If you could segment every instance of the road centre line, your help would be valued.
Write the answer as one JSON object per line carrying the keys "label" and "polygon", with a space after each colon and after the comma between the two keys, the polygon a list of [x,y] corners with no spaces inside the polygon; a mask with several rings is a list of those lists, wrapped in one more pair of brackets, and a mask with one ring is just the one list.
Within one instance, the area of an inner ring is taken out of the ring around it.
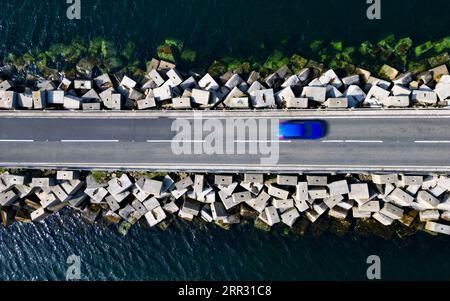
{"label": "road centre line", "polygon": [[26,143],[30,143],[35,141],[33,140],[0,140],[0,142],[13,142]]}
{"label": "road centre line", "polygon": [[120,142],[119,140],[61,140],[62,143],[115,143]]}
{"label": "road centre line", "polygon": [[450,144],[450,141],[414,141],[414,143],[421,144]]}
{"label": "road centre line", "polygon": [[376,143],[380,144],[385,142],[384,141],[378,140],[324,140],[323,143]]}

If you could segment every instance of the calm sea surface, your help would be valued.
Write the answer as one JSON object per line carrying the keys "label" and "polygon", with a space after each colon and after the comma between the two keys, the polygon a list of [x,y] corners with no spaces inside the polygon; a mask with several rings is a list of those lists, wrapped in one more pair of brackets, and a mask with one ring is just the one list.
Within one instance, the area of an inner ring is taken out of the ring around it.
{"label": "calm sea surface", "polygon": [[[365,279],[366,259],[369,255],[381,256],[383,278],[420,280],[437,279],[450,280],[449,250],[450,240],[443,237],[434,238],[422,233],[406,242],[395,240],[387,242],[377,238],[363,238],[351,235],[341,238],[328,234],[315,238],[310,235],[301,238],[257,231],[250,226],[241,226],[227,232],[212,226],[203,231],[179,221],[165,232],[134,227],[127,237],[119,237],[114,228],[100,225],[87,225],[72,213],[65,212],[48,219],[43,225],[15,225],[7,229],[0,228],[0,280],[65,280],[67,256],[74,255],[81,256],[82,279],[97,280],[327,280],[354,280]],[[409,36],[418,43],[431,39],[438,39],[448,35],[450,2],[446,0],[432,1],[392,0],[383,2],[383,19],[379,21],[367,21],[365,0],[344,1],[322,0],[311,1],[301,0],[145,0],[128,1],[98,0],[82,0],[82,19],[78,21],[67,21],[65,0],[0,0],[0,53],[14,52],[22,53],[33,47],[44,49],[55,43],[68,42],[78,36],[87,39],[101,35],[122,45],[132,40],[136,45],[140,59],[151,57],[157,45],[167,37],[180,38],[190,47],[198,50],[200,59],[205,62],[226,56],[247,57],[261,51],[261,44],[268,53],[284,44],[286,48],[307,50],[309,43],[315,39],[342,40],[349,46],[368,39],[374,41],[394,32],[398,37]]]}

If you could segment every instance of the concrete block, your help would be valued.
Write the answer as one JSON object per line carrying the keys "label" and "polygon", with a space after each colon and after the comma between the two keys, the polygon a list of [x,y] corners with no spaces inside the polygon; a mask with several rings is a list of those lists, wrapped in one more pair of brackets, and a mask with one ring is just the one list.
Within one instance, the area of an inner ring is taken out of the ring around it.
{"label": "concrete block", "polygon": [[[172,214],[174,214],[179,211],[179,208],[173,200],[172,202],[170,202],[164,205],[163,208],[166,212],[168,212]],[[202,216],[203,218],[203,214],[202,212]]]}
{"label": "concrete block", "polygon": [[339,220],[344,220],[347,218],[348,214],[348,210],[345,209],[340,207],[335,207],[332,209],[330,209],[329,214],[329,216]]}
{"label": "concrete block", "polygon": [[421,186],[423,183],[423,176],[413,176],[401,175],[400,179],[401,185],[406,186],[417,185]]}
{"label": "concrete block", "polygon": [[119,210],[121,207],[119,203],[113,196],[109,195],[105,198],[105,200],[111,211],[115,212]]}
{"label": "concrete block", "polygon": [[220,87],[219,85],[210,74],[206,74],[199,82],[198,84],[200,88],[201,88],[204,90],[211,91],[215,91],[219,89]]}
{"label": "concrete block", "polygon": [[280,199],[286,200],[287,199],[289,195],[289,191],[270,185],[268,188],[268,194],[273,197]]}
{"label": "concrete block", "polygon": [[307,109],[309,105],[309,101],[308,98],[299,98],[293,97],[295,98],[289,98],[286,102],[286,107],[289,109]]}
{"label": "concrete block", "polygon": [[383,100],[383,102],[384,106],[389,107],[409,107],[410,105],[410,100],[409,96],[390,96]]}
{"label": "concrete block", "polygon": [[28,109],[32,109],[33,107],[33,103],[32,94],[20,93],[18,94],[17,95],[17,103],[18,107]]}
{"label": "concrete block", "polygon": [[288,77],[281,86],[283,88],[295,86],[299,84],[300,84],[300,80],[297,75],[293,75],[289,77]]}
{"label": "concrete block", "polygon": [[92,81],[90,80],[75,80],[74,83],[74,87],[75,89],[86,90],[91,90],[93,88]]}
{"label": "concrete block", "polygon": [[420,210],[419,215],[421,222],[436,221],[438,221],[440,217],[439,211],[437,210],[424,210],[426,211],[421,211]]}
{"label": "concrete block", "polygon": [[11,205],[16,202],[19,198],[19,196],[15,194],[12,190],[11,190],[4,192],[0,193],[0,203],[1,207],[6,207]]}
{"label": "concrete block", "polygon": [[376,107],[383,103],[386,98],[390,96],[390,91],[384,89],[378,86],[372,86],[367,95],[365,101],[364,99],[364,104],[370,107]]}
{"label": "concrete block", "polygon": [[233,74],[229,80],[225,83],[225,87],[226,87],[231,90],[234,88],[239,86],[243,81],[241,77],[237,74]]}
{"label": "concrete block", "polygon": [[283,186],[295,186],[297,185],[298,177],[296,176],[278,175],[277,178],[277,184]]}
{"label": "concrete block", "polygon": [[344,197],[341,195],[334,195],[329,197],[328,197],[324,199],[324,202],[330,210],[336,206],[344,200]]}
{"label": "concrete block", "polygon": [[328,185],[330,196],[335,196],[340,195],[349,194],[349,187],[347,181],[348,180],[343,180],[339,181],[336,181]]}
{"label": "concrete block", "polygon": [[120,86],[123,86],[129,89],[131,89],[135,88],[137,84],[136,81],[133,80],[127,76],[124,76],[121,82],[120,81]]}
{"label": "concrete block", "polygon": [[268,207],[266,207],[264,211],[266,215],[266,216],[269,226],[272,226],[276,224],[281,222],[279,215],[276,208],[272,206]]}
{"label": "concrete block", "polygon": [[395,203],[404,207],[412,206],[410,205],[413,203],[414,199],[413,197],[405,192],[401,189],[400,188],[396,188],[389,196]]}
{"label": "concrete block", "polygon": [[[151,179],[145,179],[142,187],[142,191],[154,196],[158,196],[161,194],[163,185],[163,183],[164,182]],[[179,186],[177,186],[177,189],[181,190],[188,187],[182,187],[183,185],[181,184],[186,183],[188,183],[188,181],[184,181],[186,182],[179,183]]]}
{"label": "concrete block", "polygon": [[429,193],[425,191],[420,191],[417,196],[417,202],[422,206],[427,209],[436,209],[440,202],[438,199]]}
{"label": "concrete block", "polygon": [[255,198],[246,201],[247,206],[248,205],[255,210],[260,213],[263,212],[266,207],[268,202],[270,199],[270,195],[263,191]]}
{"label": "concrete block", "polygon": [[425,228],[426,230],[441,234],[448,235],[450,235],[450,226],[438,223],[432,222],[427,222],[425,226]]}
{"label": "concrete block", "polygon": [[319,81],[324,85],[331,85],[338,89],[343,86],[343,83],[334,71],[335,70],[328,70],[320,76]]}
{"label": "concrete block", "polygon": [[324,199],[328,197],[328,194],[326,188],[316,187],[311,187],[313,188],[309,188],[308,193],[311,199],[313,200],[320,199]]}
{"label": "concrete block", "polygon": [[199,215],[201,207],[201,203],[198,202],[193,200],[186,199],[184,202],[181,210],[182,210],[187,213],[193,215],[194,217]]}
{"label": "concrete block", "polygon": [[81,106],[82,100],[81,98],[71,95],[67,95],[64,97],[64,101],[63,105],[65,109],[72,110],[79,110]]}
{"label": "concrete block", "polygon": [[206,106],[208,105],[210,100],[210,96],[211,92],[198,89],[193,89],[192,92],[192,100],[194,104],[197,104],[202,106]]}
{"label": "concrete block", "polygon": [[356,207],[353,207],[352,210],[352,214],[353,218],[358,219],[363,219],[370,218],[372,215],[372,213],[370,212],[358,210],[360,209]]}
{"label": "concrete block", "polygon": [[145,217],[150,227],[153,227],[165,220],[167,216],[166,215],[164,211],[161,207],[158,207],[150,211],[145,214]]}
{"label": "concrete block", "polygon": [[398,175],[396,174],[373,174],[372,176],[372,180],[374,184],[382,185],[389,184],[396,184],[398,181]]}
{"label": "concrete block", "polygon": [[6,91],[0,90],[0,109],[12,109],[16,108],[17,104],[17,94],[13,91]]}
{"label": "concrete block", "polygon": [[289,99],[294,98],[296,97],[294,93],[291,88],[291,87],[288,86],[275,94],[275,100],[277,105],[279,106],[283,103],[286,103]]}
{"label": "concrete block", "polygon": [[153,197],[147,200],[142,203],[144,207],[145,207],[147,211],[150,211],[160,206],[162,206],[161,205],[157,198]]}
{"label": "concrete block", "polygon": [[326,88],[324,87],[312,87],[308,86],[303,88],[303,93],[302,91],[301,97],[305,97],[309,99],[311,101],[322,103],[326,101]]}
{"label": "concrete block", "polygon": [[351,75],[343,78],[342,81],[342,82],[345,86],[346,87],[350,87],[348,86],[354,85],[359,86],[361,82],[360,77],[360,75],[356,75],[358,74],[354,75]]}
{"label": "concrete block", "polygon": [[189,109],[192,107],[190,98],[186,97],[187,98],[173,98],[172,101],[172,106],[173,108],[178,110]]}
{"label": "concrete block", "polygon": [[389,226],[393,224],[394,220],[387,216],[379,212],[376,213],[371,216],[380,223],[385,226]]}
{"label": "concrete block", "polygon": [[309,199],[308,187],[308,183],[306,182],[298,182],[296,186],[296,192],[295,199],[298,201],[308,201]]}
{"label": "concrete block", "polygon": [[44,208],[40,208],[32,212],[31,213],[31,220],[34,222],[40,222],[42,221],[50,215],[49,211],[48,213]]}
{"label": "concrete block", "polygon": [[172,97],[172,88],[169,86],[163,86],[153,89],[153,93],[155,101],[158,102],[159,102],[171,99]]}
{"label": "concrete block", "polygon": [[284,211],[291,208],[294,208],[294,201],[291,199],[285,200],[275,199],[272,201],[272,205],[277,209],[281,211]]}
{"label": "concrete block", "polygon": [[144,99],[138,100],[137,103],[138,110],[142,110],[154,108],[156,107],[156,102],[154,98],[155,97],[147,97]]}
{"label": "concrete block", "polygon": [[289,227],[292,227],[296,221],[300,216],[299,212],[295,208],[291,208],[283,213],[281,216],[281,221]]}
{"label": "concrete block", "polygon": [[358,206],[358,210],[361,212],[370,212],[372,213],[379,212],[381,207],[380,206],[380,202],[378,201],[368,201]]}
{"label": "concrete block", "polygon": [[264,175],[262,174],[244,174],[244,182],[247,183],[254,183],[263,184],[264,182]]}
{"label": "concrete block", "polygon": [[415,90],[412,92],[411,101],[419,103],[429,105],[433,105],[437,104],[437,95],[434,91],[422,90]]}
{"label": "concrete block", "polygon": [[249,101],[248,97],[239,97],[235,98],[231,98],[229,101],[228,105],[230,108],[239,109],[245,109],[249,108]]}
{"label": "concrete block", "polygon": [[275,108],[276,106],[276,102],[274,93],[273,89],[261,89],[255,91],[249,92],[251,105],[255,108],[259,109],[264,108]]}
{"label": "concrete block", "polygon": [[348,101],[349,107],[352,108],[356,107],[365,100],[367,96],[365,92],[358,86],[354,85],[350,85],[344,93],[344,96],[347,97]]}
{"label": "concrete block", "polygon": [[400,208],[389,203],[385,203],[383,208],[381,209],[380,213],[394,220],[399,220],[403,217],[404,213],[404,210]]}
{"label": "concrete block", "polygon": [[97,203],[97,204],[101,203],[108,193],[108,192],[106,189],[102,188],[89,188],[85,190],[85,192],[91,199],[93,203]]}
{"label": "concrete block", "polygon": [[242,203],[245,202],[250,201],[252,198],[251,193],[247,191],[243,192],[235,193],[232,195],[232,198],[233,202],[237,205]]}
{"label": "concrete block", "polygon": [[228,213],[227,213],[225,208],[222,203],[218,202],[211,204],[211,210],[213,217],[214,221],[221,221],[225,220],[228,216]]}
{"label": "concrete block", "polygon": [[341,97],[339,98],[327,98],[329,99],[325,102],[325,106],[331,109],[336,109],[347,108],[349,107],[348,100],[346,97]]}
{"label": "concrete block", "polygon": [[307,182],[309,186],[328,186],[328,180],[327,176],[307,176]]}
{"label": "concrete block", "polygon": [[365,200],[370,198],[369,192],[369,188],[367,183],[362,183],[358,184],[351,184],[350,187],[349,198],[354,200],[358,199],[361,200]]}
{"label": "concrete block", "polygon": [[32,92],[33,108],[37,110],[45,109],[47,101],[47,95],[46,91],[34,91]]}
{"label": "concrete block", "polygon": [[47,91],[47,102],[48,104],[57,105],[59,104],[62,105],[64,104],[64,100],[65,96],[64,95],[64,91],[60,90],[55,90],[53,91]]}

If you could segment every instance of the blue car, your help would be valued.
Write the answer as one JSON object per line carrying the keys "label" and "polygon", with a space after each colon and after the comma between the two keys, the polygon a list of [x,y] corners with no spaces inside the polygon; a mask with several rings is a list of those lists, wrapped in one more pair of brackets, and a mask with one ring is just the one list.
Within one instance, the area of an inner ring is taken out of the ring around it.
{"label": "blue car", "polygon": [[279,129],[279,139],[284,140],[315,140],[323,138],[327,133],[327,127],[325,122],[321,121],[306,121],[294,120],[292,121],[280,122]]}

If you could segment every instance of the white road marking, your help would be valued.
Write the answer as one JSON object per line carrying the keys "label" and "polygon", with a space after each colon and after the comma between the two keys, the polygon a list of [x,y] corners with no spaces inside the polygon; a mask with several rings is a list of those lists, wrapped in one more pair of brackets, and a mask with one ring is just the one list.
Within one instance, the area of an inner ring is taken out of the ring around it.
{"label": "white road marking", "polygon": [[450,144],[450,141],[414,141],[414,143],[423,144]]}
{"label": "white road marking", "polygon": [[30,143],[35,141],[33,140],[0,140],[0,142],[15,142],[26,143]]}
{"label": "white road marking", "polygon": [[115,143],[120,142],[119,140],[61,140],[62,143]]}
{"label": "white road marking", "polygon": [[385,142],[381,140],[380,140],[324,140],[323,143],[376,143],[380,144]]}

